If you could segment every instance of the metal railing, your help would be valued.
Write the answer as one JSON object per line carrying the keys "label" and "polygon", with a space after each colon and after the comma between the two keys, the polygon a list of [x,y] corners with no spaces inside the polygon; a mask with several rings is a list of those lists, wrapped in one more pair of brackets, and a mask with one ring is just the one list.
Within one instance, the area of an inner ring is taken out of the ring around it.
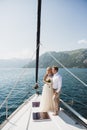
{"label": "metal railing", "polygon": [[[9,108],[8,102],[11,97],[12,95],[13,97],[12,93],[15,91],[17,91],[16,88],[16,87],[24,73],[25,73],[26,69],[24,69],[22,73],[21,71],[21,73],[13,88],[11,90],[5,99],[0,106],[0,109],[3,108],[4,104],[6,107],[6,119],[7,119],[9,114],[8,113]],[[60,60],[59,62],[54,56],[53,57],[51,53],[48,54],[58,63],[70,74],[82,84],[86,87],[87,87],[87,84],[85,83],[74,74],[61,63],[60,64]],[[87,105],[84,104],[80,102],[75,99],[76,102],[78,102],[87,107]],[[18,92],[17,96],[19,93],[20,95],[22,91],[25,91],[23,90],[19,91],[21,92]],[[28,93],[29,92],[25,92],[25,97]],[[15,103],[20,103],[20,100],[19,100]],[[15,106],[13,105],[12,105],[13,108]],[[32,59],[34,55],[35,54],[33,54]],[[1,113],[0,118],[2,115]],[[64,94],[63,92],[62,94]],[[10,107],[11,109],[11,105]],[[35,52],[34,51],[34,53],[35,53]],[[65,93],[65,95],[66,95],[66,94]],[[15,94],[15,96],[16,96],[16,95]],[[68,96],[68,95],[67,94],[67,96]]]}
{"label": "metal railing", "polygon": [[[17,85],[26,71],[26,67],[21,70],[23,70],[20,74],[17,80],[14,85],[5,99],[0,105],[0,111],[1,109],[5,104],[6,108],[6,120],[8,117],[8,109],[9,111],[8,102],[9,98],[10,99],[13,92],[17,90],[14,89],[18,86]],[[38,50],[38,45],[37,47],[33,52],[31,58],[30,57],[31,60],[28,64],[32,61],[36,53],[37,48]],[[28,93],[25,92],[26,95],[25,96],[29,93],[27,92]],[[17,95],[22,92],[20,91]],[[0,118],[2,115],[1,113]],[[40,44],[39,45],[40,47]]]}
{"label": "metal railing", "polygon": [[60,98],[60,102],[72,113],[79,119],[80,119],[80,120],[85,127],[87,128],[87,119],[86,119],[76,111],[66,103],[61,99]]}

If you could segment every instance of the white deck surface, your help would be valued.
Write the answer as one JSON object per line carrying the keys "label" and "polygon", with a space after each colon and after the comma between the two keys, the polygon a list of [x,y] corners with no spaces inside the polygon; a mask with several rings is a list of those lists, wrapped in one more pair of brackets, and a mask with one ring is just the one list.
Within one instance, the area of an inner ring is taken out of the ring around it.
{"label": "white deck surface", "polygon": [[32,112],[35,111],[39,111],[39,108],[32,108],[32,102],[35,101],[40,101],[41,96],[39,96],[35,95],[31,100],[27,100],[22,106],[19,106],[21,107],[17,109],[16,112],[13,113],[7,121],[3,123],[0,130],[36,130],[34,129],[39,130],[48,130],[46,129],[55,130],[86,130],[86,128],[85,128],[81,125],[80,124],[76,124],[76,122],[67,115],[64,113],[62,109],[61,108],[58,116],[53,116],[51,112],[49,112],[49,113],[51,120],[45,121],[46,120],[38,121],[34,121],[32,118]]}

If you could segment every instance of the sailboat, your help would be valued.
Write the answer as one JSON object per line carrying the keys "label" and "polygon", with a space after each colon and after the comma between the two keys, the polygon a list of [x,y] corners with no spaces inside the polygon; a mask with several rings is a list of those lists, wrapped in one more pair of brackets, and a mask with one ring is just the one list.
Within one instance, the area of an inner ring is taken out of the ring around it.
{"label": "sailboat", "polygon": [[[41,96],[38,91],[38,74],[39,56],[40,38],[40,28],[41,10],[41,0],[38,0],[38,7],[37,24],[37,32],[36,56],[36,83],[34,88],[36,89],[36,93],[30,97],[20,106],[8,117],[8,108],[6,104],[6,119],[0,126],[0,130],[35,130],[33,129],[42,130],[49,129],[50,127],[50,130],[87,130],[87,120],[77,112],[61,99],[60,100],[61,103],[64,108],[62,107],[60,108],[59,115],[57,116],[53,116],[52,112],[41,113],[39,110],[40,103],[41,99]],[[0,108],[6,103],[7,105],[7,102],[8,98],[13,90],[11,90],[6,98],[1,105]],[[64,109],[65,108],[67,109]]]}

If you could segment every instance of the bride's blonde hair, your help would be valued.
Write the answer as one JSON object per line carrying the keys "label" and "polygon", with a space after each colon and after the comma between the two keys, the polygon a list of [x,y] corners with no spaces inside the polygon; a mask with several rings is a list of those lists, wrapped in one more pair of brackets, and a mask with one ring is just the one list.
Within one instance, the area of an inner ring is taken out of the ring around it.
{"label": "bride's blonde hair", "polygon": [[[52,73],[52,67],[47,67],[46,72],[49,71]],[[46,79],[48,75],[47,73],[46,73],[43,79],[43,81],[46,81]]]}
{"label": "bride's blonde hair", "polygon": [[47,70],[52,70],[52,67],[47,67],[46,71]]}

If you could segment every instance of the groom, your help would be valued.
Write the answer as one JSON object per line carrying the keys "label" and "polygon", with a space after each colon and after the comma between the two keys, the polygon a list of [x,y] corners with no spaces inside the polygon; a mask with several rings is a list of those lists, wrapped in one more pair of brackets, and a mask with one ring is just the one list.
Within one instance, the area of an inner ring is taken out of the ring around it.
{"label": "groom", "polygon": [[53,79],[53,94],[54,92],[53,96],[52,100],[53,98],[54,110],[54,114],[52,115],[58,115],[59,109],[59,97],[62,85],[62,78],[58,73],[58,68],[59,67],[56,66],[52,67]]}

